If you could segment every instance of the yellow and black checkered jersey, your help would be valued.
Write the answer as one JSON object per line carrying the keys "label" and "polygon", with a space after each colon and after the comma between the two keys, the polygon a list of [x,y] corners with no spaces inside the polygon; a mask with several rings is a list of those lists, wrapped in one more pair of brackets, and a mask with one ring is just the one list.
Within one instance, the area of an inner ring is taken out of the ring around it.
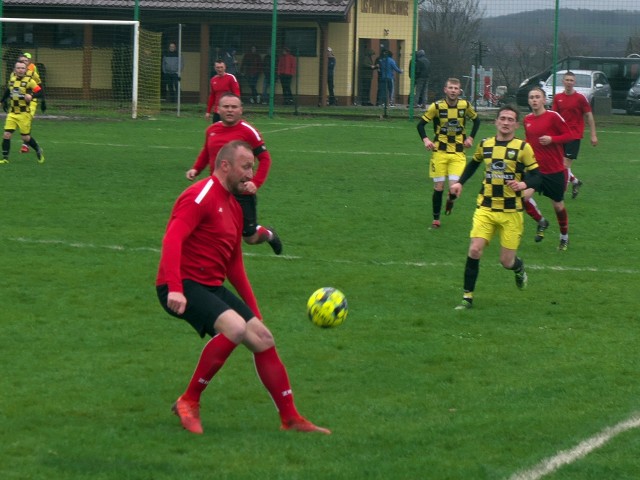
{"label": "yellow and black checkered jersey", "polygon": [[425,122],[433,121],[435,136],[434,143],[437,151],[445,151],[449,153],[464,152],[464,144],[466,137],[465,123],[467,118],[472,120],[476,118],[477,114],[470,103],[466,100],[458,99],[455,106],[450,106],[444,98],[442,100],[432,103],[422,117]]}
{"label": "yellow and black checkered jersey", "polygon": [[477,199],[477,206],[494,211],[509,212],[523,211],[522,192],[515,192],[505,184],[511,180],[522,181],[524,173],[538,168],[532,147],[524,141],[516,138],[509,141],[499,141],[494,137],[482,140],[471,160],[479,163],[484,162],[485,168],[485,174],[481,189]]}
{"label": "yellow and black checkered jersey", "polygon": [[27,94],[33,95],[34,91],[38,91],[40,88],[36,82],[32,77],[26,75],[20,78],[18,78],[13,72],[9,79],[8,84],[10,103],[9,112],[18,114],[30,111],[29,110],[29,105],[25,100],[24,96]]}

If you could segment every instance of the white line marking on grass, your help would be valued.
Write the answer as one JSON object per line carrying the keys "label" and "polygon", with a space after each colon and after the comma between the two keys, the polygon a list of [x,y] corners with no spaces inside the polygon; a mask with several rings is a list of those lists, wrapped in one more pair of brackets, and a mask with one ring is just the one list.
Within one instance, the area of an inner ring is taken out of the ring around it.
{"label": "white line marking on grass", "polygon": [[364,155],[368,156],[379,155],[395,157],[401,156],[410,157],[424,157],[424,155],[420,153],[404,153],[400,152],[360,151],[344,151],[314,150],[310,151],[300,150],[289,150],[289,152],[303,154],[321,154],[325,155],[329,154],[334,155]]}
{"label": "white line marking on grass", "polygon": [[[300,260],[321,261],[327,263],[361,265],[398,266],[414,267],[419,268],[444,266],[449,267],[456,266],[460,263],[450,262],[427,262],[405,261],[389,261],[372,259],[367,261],[360,261],[345,259],[335,259],[327,260],[323,258],[319,259],[306,258],[301,256],[289,255],[282,255],[275,257],[271,254],[264,254],[249,252],[244,252],[244,256],[254,257],[277,258],[289,260]],[[43,244],[60,245],[75,248],[98,249],[127,252],[145,251],[159,253],[161,248],[151,247],[127,247],[120,245],[100,245],[89,243],[75,242],[56,239],[34,239],[22,237],[9,237],[8,240],[21,243],[36,244]],[[547,266],[526,264],[528,269],[537,270],[545,270],[569,272],[613,273],[618,274],[622,273],[636,275],[640,273],[639,269],[615,268],[579,267],[553,266]]]}
{"label": "white line marking on grass", "polygon": [[568,465],[584,457],[596,449],[601,447],[616,436],[628,430],[640,427],[640,415],[634,415],[628,419],[619,423],[615,426],[606,428],[594,436],[583,441],[573,448],[569,450],[560,451],[554,456],[544,460],[534,467],[529,470],[514,474],[509,480],[536,480],[541,478],[546,475],[554,472],[564,465]]}

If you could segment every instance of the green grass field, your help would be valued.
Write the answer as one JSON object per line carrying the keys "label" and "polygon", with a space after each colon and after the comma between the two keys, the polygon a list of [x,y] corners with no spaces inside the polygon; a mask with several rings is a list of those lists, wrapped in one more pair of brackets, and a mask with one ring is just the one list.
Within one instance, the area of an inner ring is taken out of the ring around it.
{"label": "green grass field", "polygon": [[[579,198],[567,200],[571,240],[568,252],[556,251],[558,230],[548,199],[539,202],[552,224],[543,243],[533,243],[535,223],[529,218],[520,252],[529,272],[529,288],[521,293],[498,261],[498,245],[492,244],[484,253],[473,311],[453,311],[460,299],[471,217],[481,176],[478,172],[439,231],[429,230],[432,186],[427,177],[427,158],[412,121],[306,117],[248,117],[263,133],[274,160],[270,177],[260,193],[259,219],[276,227],[284,242],[284,256],[276,258],[267,245],[245,246],[246,265],[265,319],[274,333],[291,378],[298,407],[311,420],[334,431],[331,436],[281,432],[273,404],[257,378],[250,353],[239,348],[205,392],[201,410],[205,434],[197,437],[183,430],[169,408],[185,387],[204,342],[184,323],[167,315],[157,302],[154,284],[161,240],[171,206],[188,183],[184,176],[203,143],[204,119],[163,117],[154,120],[94,121],[35,121],[33,133],[46,151],[46,164],[36,165],[35,154],[20,155],[18,138],[14,138],[10,165],[0,166],[0,242],[2,307],[0,317],[0,476],[3,480],[328,479],[491,479],[636,480],[640,475],[640,365],[637,342],[640,226],[634,215],[639,174],[639,118],[612,117],[598,119],[600,144],[595,150],[585,141],[574,171],[585,181]],[[348,297],[351,313],[343,326],[329,330],[316,329],[305,317],[306,298],[321,285],[339,287]],[[492,122],[485,121],[479,137],[494,134]],[[559,452],[567,452],[567,466],[551,462]]]}

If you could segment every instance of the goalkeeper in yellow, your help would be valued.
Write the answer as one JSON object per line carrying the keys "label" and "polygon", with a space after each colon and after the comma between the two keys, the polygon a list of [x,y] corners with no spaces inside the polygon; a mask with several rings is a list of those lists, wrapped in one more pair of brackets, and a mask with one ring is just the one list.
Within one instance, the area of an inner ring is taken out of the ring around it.
{"label": "goalkeeper in yellow", "polygon": [[31,134],[31,127],[33,116],[30,105],[33,99],[43,98],[43,91],[41,87],[31,76],[27,76],[27,65],[23,62],[17,61],[14,70],[9,79],[8,84],[1,101],[4,111],[8,114],[5,123],[2,146],[2,158],[0,164],[7,164],[9,156],[12,135],[16,128],[20,130],[23,142],[33,148],[36,153],[39,163],[44,163],[45,159],[43,151]]}
{"label": "goalkeeper in yellow", "polygon": [[[31,77],[35,80],[38,85],[42,86],[42,81],[37,68],[36,64],[32,62],[32,54],[26,52],[19,56],[17,62],[24,62],[27,67],[26,76]],[[43,114],[46,110],[47,106],[44,97],[39,102],[38,99],[33,98],[29,105],[32,117],[35,117],[38,104],[39,103]],[[23,143],[21,147],[21,153],[29,153],[29,144]]]}
{"label": "goalkeeper in yellow", "polygon": [[[500,242],[500,262],[504,268],[514,272],[516,286],[520,289],[525,289],[527,282],[527,276],[522,259],[516,255],[524,229],[523,216],[523,192],[528,188],[536,188],[543,182],[532,147],[526,142],[515,137],[515,132],[518,126],[519,113],[516,107],[504,106],[498,111],[495,123],[497,132],[494,137],[483,139],[470,162],[466,166],[459,180],[450,186],[450,193],[458,197],[462,192],[462,186],[480,166],[484,165],[484,176],[477,202],[470,234],[470,244],[464,272],[464,290],[462,302],[455,309],[462,310],[471,308],[473,304],[473,297],[483,251],[494,235],[498,235]],[[501,287],[495,287],[493,291],[502,292]]]}

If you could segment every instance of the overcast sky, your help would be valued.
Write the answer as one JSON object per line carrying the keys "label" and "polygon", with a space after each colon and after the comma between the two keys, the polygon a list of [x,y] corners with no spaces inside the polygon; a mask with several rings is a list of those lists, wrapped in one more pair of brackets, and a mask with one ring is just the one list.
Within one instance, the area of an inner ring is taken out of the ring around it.
{"label": "overcast sky", "polygon": [[[486,7],[486,16],[491,17],[531,10],[546,9],[555,9],[556,4],[556,0],[479,0],[480,7]],[[559,8],[566,8],[602,10],[623,10],[640,11],[640,0],[559,0]]]}

